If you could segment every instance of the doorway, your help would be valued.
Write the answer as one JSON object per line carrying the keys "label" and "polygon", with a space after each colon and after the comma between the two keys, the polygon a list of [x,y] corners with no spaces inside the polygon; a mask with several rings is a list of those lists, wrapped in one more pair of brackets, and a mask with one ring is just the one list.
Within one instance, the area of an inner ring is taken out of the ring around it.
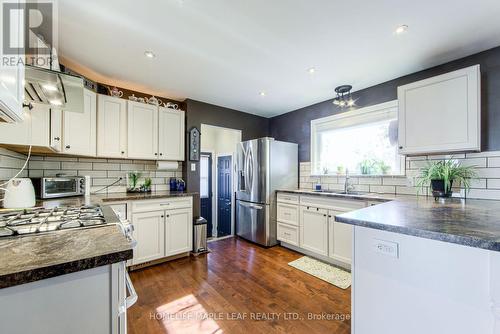
{"label": "doorway", "polygon": [[[207,229],[207,237],[215,239],[234,235],[234,209],[235,181],[234,179],[235,161],[234,157],[236,153],[237,146],[241,141],[242,135],[240,130],[219,127],[205,124],[201,124],[201,141],[200,145],[201,149],[200,162],[200,198],[201,200],[200,215],[207,219],[208,224]],[[206,166],[210,164],[210,169]]]}
{"label": "doorway", "polygon": [[213,231],[212,208],[213,204],[212,175],[212,153],[202,152],[200,156],[200,210],[201,216],[207,220],[207,238],[211,238],[213,235]]}

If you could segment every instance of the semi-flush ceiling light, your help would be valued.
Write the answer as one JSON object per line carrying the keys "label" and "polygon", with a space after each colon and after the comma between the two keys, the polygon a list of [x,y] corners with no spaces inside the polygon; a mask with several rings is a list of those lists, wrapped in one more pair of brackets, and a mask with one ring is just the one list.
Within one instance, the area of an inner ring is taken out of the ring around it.
{"label": "semi-flush ceiling light", "polygon": [[408,28],[408,25],[403,24],[403,25],[398,26],[395,31],[396,34],[399,35],[403,34],[403,33],[407,32]]}
{"label": "semi-flush ceiling light", "polygon": [[309,74],[314,74],[316,71],[317,70],[313,67],[312,67],[307,70]]}
{"label": "semi-flush ceiling light", "polygon": [[342,108],[347,107],[351,107],[355,105],[355,102],[352,97],[350,92],[353,86],[349,85],[342,85],[335,88],[336,96],[333,100],[333,104],[338,106]]}
{"label": "semi-flush ceiling light", "polygon": [[155,54],[151,51],[145,51],[144,54],[146,57],[151,58],[155,58]]}

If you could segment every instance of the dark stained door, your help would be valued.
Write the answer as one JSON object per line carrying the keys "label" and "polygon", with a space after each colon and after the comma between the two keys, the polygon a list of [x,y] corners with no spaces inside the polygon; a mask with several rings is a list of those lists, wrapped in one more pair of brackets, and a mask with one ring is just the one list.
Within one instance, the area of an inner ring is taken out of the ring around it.
{"label": "dark stained door", "polygon": [[218,156],[217,165],[218,180],[217,189],[218,196],[217,201],[217,237],[223,237],[231,234],[231,208],[232,186],[232,156],[223,156],[219,157]]}
{"label": "dark stained door", "polygon": [[212,217],[212,154],[210,153],[201,153],[200,164],[200,192],[201,196],[200,201],[200,208],[201,216],[207,220],[207,236],[208,238],[212,237],[213,226]]}

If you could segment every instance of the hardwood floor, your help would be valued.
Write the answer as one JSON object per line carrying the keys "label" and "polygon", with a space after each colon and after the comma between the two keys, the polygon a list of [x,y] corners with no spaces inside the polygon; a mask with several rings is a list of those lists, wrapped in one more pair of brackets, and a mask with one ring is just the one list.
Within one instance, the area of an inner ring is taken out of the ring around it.
{"label": "hardwood floor", "polygon": [[[350,289],[343,290],[291,267],[286,264],[303,255],[279,246],[266,249],[237,238],[231,238],[208,243],[212,252],[203,256],[180,259],[131,273],[131,277],[139,297],[137,303],[128,310],[128,330],[129,334],[160,333],[332,333],[345,334],[350,333]],[[310,319],[310,314],[320,318]]]}

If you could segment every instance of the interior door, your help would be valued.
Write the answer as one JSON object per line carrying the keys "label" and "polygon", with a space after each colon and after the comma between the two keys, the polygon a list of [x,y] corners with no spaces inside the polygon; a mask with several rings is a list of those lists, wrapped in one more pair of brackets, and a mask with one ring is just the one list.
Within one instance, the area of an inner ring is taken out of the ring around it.
{"label": "interior door", "polygon": [[231,217],[232,185],[232,156],[222,156],[217,158],[217,176],[218,174],[217,185],[217,237],[227,236],[231,234]]}
{"label": "interior door", "polygon": [[213,197],[212,184],[212,153],[201,153],[200,160],[200,208],[201,216],[207,220],[207,237],[212,237],[213,224],[212,217],[212,201]]}

